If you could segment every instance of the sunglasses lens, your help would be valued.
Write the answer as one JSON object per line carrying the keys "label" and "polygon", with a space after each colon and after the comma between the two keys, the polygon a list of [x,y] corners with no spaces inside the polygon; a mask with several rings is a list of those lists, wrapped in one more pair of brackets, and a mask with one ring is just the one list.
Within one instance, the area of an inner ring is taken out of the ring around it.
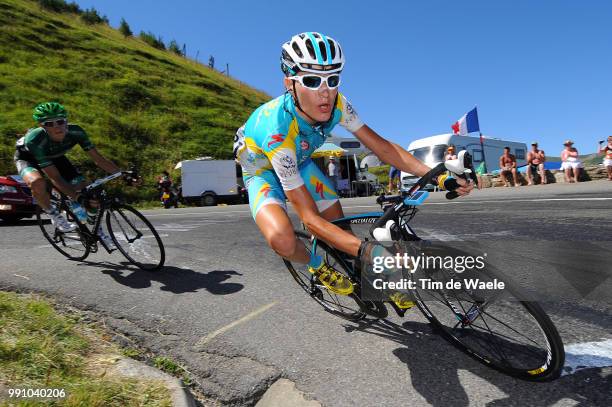
{"label": "sunglasses lens", "polygon": [[303,76],[302,78],[303,82],[303,85],[308,88],[314,89],[318,89],[320,87],[322,79],[320,77],[316,76]]}
{"label": "sunglasses lens", "polygon": [[66,121],[65,119],[57,119],[59,120],[51,121],[47,121],[43,123],[43,126],[48,127],[62,126],[63,125],[67,122]]}
{"label": "sunglasses lens", "polygon": [[329,88],[337,88],[340,82],[340,76],[338,75],[332,75],[327,78],[327,83]]}

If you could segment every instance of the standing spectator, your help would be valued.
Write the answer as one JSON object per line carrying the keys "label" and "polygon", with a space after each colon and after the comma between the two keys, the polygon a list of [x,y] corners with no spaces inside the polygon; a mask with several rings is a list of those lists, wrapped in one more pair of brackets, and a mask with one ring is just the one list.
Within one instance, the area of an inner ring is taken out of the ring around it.
{"label": "standing spectator", "polygon": [[458,159],[457,158],[455,147],[452,145],[447,148],[447,152],[445,155],[444,159],[445,161],[454,159]]}
{"label": "standing spectator", "polygon": [[[583,167],[582,163],[579,159],[577,149],[573,147],[573,140],[566,140],[564,143],[565,149],[561,153],[561,157],[562,163],[561,170],[563,170],[565,175],[565,182],[570,183],[575,182],[579,182],[580,174]],[[572,177],[572,171],[573,173],[573,180]]]}
{"label": "standing spectator", "polygon": [[546,178],[544,166],[545,158],[545,154],[543,150],[538,149],[538,143],[535,141],[531,143],[532,149],[528,154],[527,158],[528,168],[527,166],[528,185],[534,185],[534,174],[539,173],[541,180],[542,185],[546,184]]}
{"label": "standing spectator", "polygon": [[388,187],[389,193],[393,193],[394,190],[399,190],[399,182],[401,174],[401,172],[396,168],[392,166],[390,166],[389,177],[389,183]]}
{"label": "standing spectator", "polygon": [[208,62],[209,68],[214,69],[214,66],[215,60],[213,55],[210,55],[209,60],[209,64]]}
{"label": "standing spectator", "polygon": [[328,176],[335,190],[339,189],[338,188],[337,184],[338,174],[338,167],[336,164],[335,159],[334,157],[330,157],[328,165]]}
{"label": "standing spectator", "polygon": [[599,148],[598,152],[604,155],[603,165],[607,168],[608,180],[612,181],[612,136],[608,136],[607,141],[607,145],[603,146],[603,140],[599,142]]}
{"label": "standing spectator", "polygon": [[505,187],[509,187],[510,185],[507,177],[511,174],[514,182],[513,186],[520,185],[518,180],[517,167],[516,157],[510,153],[510,147],[504,147],[504,154],[500,157],[499,162],[501,176]]}

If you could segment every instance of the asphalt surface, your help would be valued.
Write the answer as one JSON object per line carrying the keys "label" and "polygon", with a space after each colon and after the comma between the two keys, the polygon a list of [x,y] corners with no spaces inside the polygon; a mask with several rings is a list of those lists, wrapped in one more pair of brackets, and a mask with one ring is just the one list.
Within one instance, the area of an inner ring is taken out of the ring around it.
{"label": "asphalt surface", "polygon": [[[235,206],[144,211],[163,237],[167,253],[166,267],[157,273],[143,272],[126,263],[119,253],[95,253],[83,262],[69,262],[47,244],[34,220],[12,225],[0,225],[0,286],[4,289],[38,291],[100,315],[128,347],[132,342],[179,361],[190,371],[203,392],[225,404],[252,405],[275,380],[282,376],[295,382],[298,389],[326,406],[483,405],[537,405],[574,406],[609,405],[612,386],[612,354],[601,354],[585,359],[572,351],[612,340],[612,280],[606,272],[589,265],[595,255],[609,256],[612,250],[612,182],[598,181],[586,183],[477,190],[472,196],[447,202],[442,193],[433,193],[411,224],[425,238],[450,241],[461,240],[488,242],[508,255],[510,268],[523,283],[546,281],[542,288],[551,292],[538,298],[556,325],[568,350],[568,374],[551,383],[532,383],[516,380],[486,367],[452,347],[433,331],[417,309],[409,311],[404,319],[392,315],[387,322],[352,323],[325,312],[296,285],[281,260],[266,246],[245,206]],[[540,263],[555,264],[548,250],[555,250],[566,258],[583,261],[583,265],[572,265],[574,273],[564,273],[564,268],[545,271],[546,279],[539,275]],[[373,197],[342,200],[347,215],[376,210]]]}

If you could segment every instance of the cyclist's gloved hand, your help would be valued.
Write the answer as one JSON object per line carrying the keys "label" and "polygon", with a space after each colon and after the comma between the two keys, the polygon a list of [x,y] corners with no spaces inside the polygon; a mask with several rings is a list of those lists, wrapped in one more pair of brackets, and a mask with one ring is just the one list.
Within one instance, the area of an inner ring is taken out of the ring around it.
{"label": "cyclist's gloved hand", "polygon": [[469,194],[473,190],[474,186],[472,182],[463,178],[457,178],[453,177],[446,173],[438,176],[437,181],[438,187],[442,190],[444,190],[452,192],[456,192],[460,196]]}

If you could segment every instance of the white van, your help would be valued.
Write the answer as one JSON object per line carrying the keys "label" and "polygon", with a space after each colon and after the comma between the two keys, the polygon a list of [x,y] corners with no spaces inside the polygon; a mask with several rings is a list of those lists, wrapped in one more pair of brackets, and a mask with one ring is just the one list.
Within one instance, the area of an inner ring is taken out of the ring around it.
{"label": "white van", "polygon": [[[525,143],[495,138],[485,137],[481,146],[479,136],[465,136],[450,134],[442,134],[419,139],[411,142],[407,150],[418,159],[422,161],[430,167],[433,167],[441,162],[443,162],[448,146],[454,145],[457,153],[463,150],[467,150],[472,155],[473,159],[474,168],[477,168],[485,159],[488,173],[499,169],[499,159],[503,153],[504,146],[510,147],[510,153],[515,155],[519,167],[527,164],[526,160],[528,151]],[[419,178],[409,173],[402,172],[401,177],[401,181],[402,189],[409,189]]]}
{"label": "white van", "polygon": [[197,204],[203,206],[213,206],[220,202],[235,203],[243,203],[244,200],[240,167],[236,164],[234,160],[219,160],[198,159],[194,160],[186,160],[181,162],[182,196],[185,202]]}

